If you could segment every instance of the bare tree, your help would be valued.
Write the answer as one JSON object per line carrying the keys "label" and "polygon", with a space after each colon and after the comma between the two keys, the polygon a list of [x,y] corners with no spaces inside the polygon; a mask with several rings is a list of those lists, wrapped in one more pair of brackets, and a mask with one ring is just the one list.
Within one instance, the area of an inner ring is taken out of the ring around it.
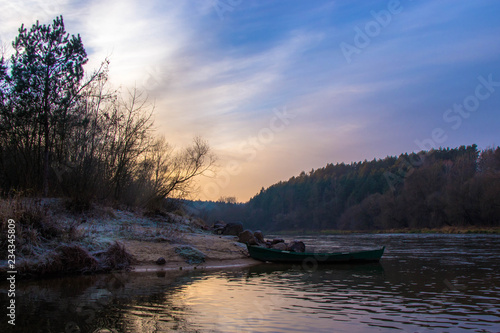
{"label": "bare tree", "polygon": [[179,197],[183,197],[191,193],[193,189],[194,179],[198,176],[203,175],[213,167],[216,160],[215,156],[211,151],[209,143],[199,137],[195,137],[191,146],[176,152],[165,140],[162,136],[151,145],[142,165],[148,166],[143,170],[147,170],[149,179],[151,186],[151,195],[145,200],[149,203],[171,196]]}
{"label": "bare tree", "polygon": [[68,140],[65,142],[63,158],[59,159],[53,166],[58,182],[62,188],[63,194],[72,198],[85,201],[91,201],[97,193],[102,198],[106,197],[105,193],[109,182],[109,174],[106,162],[107,155],[109,151],[108,147],[111,139],[114,135],[113,129],[110,125],[111,117],[115,110],[117,91],[108,88],[108,69],[109,61],[105,60],[100,68],[92,73],[81,90],[79,99],[74,112],[77,118],[78,126],[73,126],[72,131],[67,133]]}
{"label": "bare tree", "polygon": [[207,142],[197,137],[188,148],[177,150],[170,146],[164,138],[157,139],[154,134],[153,121],[154,105],[148,102],[147,96],[135,88],[125,96],[108,85],[108,60],[104,61],[101,67],[85,78],[82,66],[88,61],[80,36],[71,36],[66,33],[62,17],[57,17],[51,26],[37,23],[29,30],[22,26],[14,43],[14,52],[10,62],[6,62],[0,47],[0,187],[5,194],[13,189],[29,190],[35,193],[62,195],[89,206],[92,199],[113,199],[117,202],[132,204],[157,201],[168,196],[181,196],[191,192],[194,178],[205,173],[213,164],[215,159]]}
{"label": "bare tree", "polygon": [[129,101],[121,99],[115,107],[110,117],[110,123],[111,135],[109,149],[106,155],[106,161],[110,168],[114,190],[114,198],[118,200],[127,182],[131,182],[140,156],[146,153],[150,146],[153,128],[153,119],[152,121],[153,108],[148,104],[147,99],[143,94],[136,89],[129,91]]}

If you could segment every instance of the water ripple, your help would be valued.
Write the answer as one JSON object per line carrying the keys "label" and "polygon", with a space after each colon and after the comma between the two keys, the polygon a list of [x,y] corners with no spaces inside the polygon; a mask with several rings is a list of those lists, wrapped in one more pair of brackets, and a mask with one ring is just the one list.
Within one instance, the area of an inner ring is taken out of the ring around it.
{"label": "water ripple", "polygon": [[[387,251],[379,265],[351,265],[321,266],[313,271],[305,271],[300,266],[274,265],[261,265],[242,270],[238,269],[204,272],[175,272],[160,276],[149,274],[124,274],[119,276],[81,277],[32,282],[19,285],[16,294],[19,310],[30,319],[19,323],[21,331],[29,332],[42,331],[64,332],[69,323],[74,323],[84,332],[105,328],[125,332],[337,332],[382,332],[390,329],[406,332],[500,332],[500,237],[479,235],[341,235],[320,237],[304,236],[306,243],[328,249],[354,249],[386,246]],[[0,323],[0,331],[6,331],[5,323]],[[2,301],[7,295],[1,292]]]}

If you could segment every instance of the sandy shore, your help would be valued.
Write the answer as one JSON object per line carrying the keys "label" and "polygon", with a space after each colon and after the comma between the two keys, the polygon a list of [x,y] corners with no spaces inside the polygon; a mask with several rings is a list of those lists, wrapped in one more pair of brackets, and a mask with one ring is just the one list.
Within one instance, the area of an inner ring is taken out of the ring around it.
{"label": "sandy shore", "polygon": [[[136,261],[131,269],[138,272],[143,271],[173,270],[188,269],[205,269],[229,267],[242,267],[261,263],[249,257],[248,252],[245,245],[237,242],[237,237],[231,236],[222,236],[205,233],[187,233],[182,235],[182,240],[176,243],[156,242],[123,239],[118,241],[124,245],[127,252],[133,255]],[[204,262],[199,264],[190,264],[182,257],[175,252],[175,248],[183,245],[187,245],[195,248],[205,254],[206,258]],[[167,262],[163,265],[157,265],[156,260],[162,256]]]}
{"label": "sandy shore", "polygon": [[[7,213],[17,221],[16,268],[22,277],[38,277],[46,275],[58,275],[126,269],[139,272],[147,271],[203,269],[247,266],[260,263],[250,258],[245,245],[238,242],[236,236],[214,235],[203,221],[189,216],[167,213],[160,215],[148,215],[141,211],[130,211],[98,206],[83,214],[74,214],[66,210],[62,199],[51,199],[37,200],[24,199],[19,202],[4,202],[4,206],[9,209]],[[24,215],[38,217],[40,225],[52,228],[54,235],[43,237],[43,227],[33,231],[32,225],[21,222]],[[8,271],[7,258],[0,258],[0,273]],[[163,258],[165,263],[161,265],[156,264],[159,258]],[[24,210],[20,213],[15,210],[19,205]]]}

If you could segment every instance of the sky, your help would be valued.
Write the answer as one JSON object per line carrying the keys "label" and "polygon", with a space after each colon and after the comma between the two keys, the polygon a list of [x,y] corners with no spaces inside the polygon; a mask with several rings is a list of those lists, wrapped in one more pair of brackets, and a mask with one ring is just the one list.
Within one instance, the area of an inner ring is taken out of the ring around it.
{"label": "sky", "polygon": [[208,141],[218,159],[216,173],[199,179],[198,190],[193,198],[209,200],[232,196],[242,203],[272,184],[331,163],[350,163],[434,148],[476,144],[482,149],[500,145],[500,2],[492,0],[477,1],[415,0],[366,1],[286,0],[166,0],[160,1],[106,0],[0,1],[0,42],[7,50],[21,25],[31,26],[36,20],[49,25],[57,15],[63,15],[67,32],[81,35],[89,58],[86,68],[88,74],[105,59],[109,58],[111,83],[124,90],[137,88],[147,93],[149,99],[155,106],[156,131],[179,149],[190,144],[196,135]]}

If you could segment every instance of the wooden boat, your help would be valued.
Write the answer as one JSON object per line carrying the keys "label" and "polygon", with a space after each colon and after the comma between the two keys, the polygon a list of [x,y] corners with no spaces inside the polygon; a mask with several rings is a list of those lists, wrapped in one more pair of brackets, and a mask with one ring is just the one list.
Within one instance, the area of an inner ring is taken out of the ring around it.
{"label": "wooden boat", "polygon": [[324,264],[345,263],[353,263],[378,262],[384,253],[385,247],[379,249],[348,252],[326,253],[321,253],[303,252],[305,253],[286,251],[266,248],[264,247],[252,245],[247,245],[248,250],[251,257],[256,260],[273,262],[296,263]]}

